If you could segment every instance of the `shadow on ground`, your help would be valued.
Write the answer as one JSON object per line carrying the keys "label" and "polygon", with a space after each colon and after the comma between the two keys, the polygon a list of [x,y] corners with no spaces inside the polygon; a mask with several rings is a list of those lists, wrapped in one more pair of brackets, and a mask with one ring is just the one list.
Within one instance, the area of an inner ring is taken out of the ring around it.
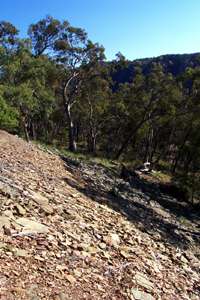
{"label": "shadow on ground", "polygon": [[191,244],[200,244],[200,234],[196,228],[181,226],[179,222],[176,222],[176,218],[181,216],[191,221],[191,218],[200,218],[198,216],[179,203],[168,196],[158,192],[156,188],[144,180],[132,186],[135,189],[140,189],[148,198],[158,202],[162,207],[167,208],[170,213],[168,217],[159,212],[149,205],[149,201],[134,201],[128,197],[124,197],[105,191],[102,187],[97,184],[93,184],[94,182],[92,178],[84,179],[84,186],[79,184],[80,180],[83,182],[80,170],[78,170],[78,166],[70,166],[68,162],[65,165],[67,169],[71,171],[74,177],[74,181],[68,178],[62,178],[66,183],[80,192],[94,201],[106,205],[110,208],[122,214],[138,228],[142,231],[147,233],[153,237],[151,238],[158,240],[160,239],[176,247],[186,249],[191,246]]}

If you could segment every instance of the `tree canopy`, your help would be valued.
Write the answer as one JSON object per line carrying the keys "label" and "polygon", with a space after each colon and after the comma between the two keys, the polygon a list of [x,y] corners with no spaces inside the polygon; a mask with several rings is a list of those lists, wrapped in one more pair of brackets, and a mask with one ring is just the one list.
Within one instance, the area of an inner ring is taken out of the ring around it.
{"label": "tree canopy", "polygon": [[174,56],[164,56],[154,59],[138,60],[130,63],[119,51],[115,60],[107,63],[103,46],[91,41],[84,29],[73,27],[67,20],[61,21],[49,16],[29,26],[26,38],[20,38],[18,28],[6,21],[0,22],[0,127],[9,131],[25,136],[27,140],[33,139],[64,146],[72,151],[84,151],[97,155],[125,161],[149,161],[158,168],[164,165],[174,178],[185,185],[189,191],[192,201],[199,197],[200,151],[200,66],[199,55],[182,55],[182,66],[180,57]]}

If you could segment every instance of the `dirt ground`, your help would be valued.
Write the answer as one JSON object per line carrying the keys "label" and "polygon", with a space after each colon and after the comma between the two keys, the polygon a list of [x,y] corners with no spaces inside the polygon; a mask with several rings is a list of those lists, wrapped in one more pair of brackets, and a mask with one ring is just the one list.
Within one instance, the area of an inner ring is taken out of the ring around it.
{"label": "dirt ground", "polygon": [[198,236],[198,221],[194,215],[194,221],[185,218],[177,220],[173,212],[156,204],[156,199],[143,200],[143,194],[137,194],[131,203],[128,198],[113,198],[97,181],[94,189],[93,174],[82,174],[80,170],[70,172],[66,162],[56,154],[44,151],[34,144],[26,142],[19,138],[0,130],[0,300],[46,299],[51,300],[113,299],[151,300],[155,299],[166,300],[198,300],[200,293],[200,254]]}

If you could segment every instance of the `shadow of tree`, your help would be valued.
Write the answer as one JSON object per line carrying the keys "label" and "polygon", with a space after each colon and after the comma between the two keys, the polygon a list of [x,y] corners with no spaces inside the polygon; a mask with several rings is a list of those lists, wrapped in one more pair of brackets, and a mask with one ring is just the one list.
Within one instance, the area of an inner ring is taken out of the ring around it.
{"label": "shadow of tree", "polygon": [[[175,247],[179,247],[183,249],[187,249],[191,243],[200,243],[200,236],[199,232],[193,230],[185,229],[185,227],[180,226],[179,222],[176,222],[176,216],[182,214],[185,216],[187,215],[184,208],[179,212],[180,206],[172,205],[166,195],[165,201],[158,192],[155,193],[156,189],[143,180],[142,185],[144,187],[139,189],[152,200],[152,198],[164,207],[167,207],[175,216],[166,216],[161,213],[149,205],[149,201],[134,201],[134,199],[118,195],[114,195],[114,194],[105,190],[97,184],[95,186],[93,179],[91,178],[84,179],[84,186],[78,182],[83,181],[80,174],[78,174],[77,169],[72,167],[71,171],[74,177],[74,180],[67,178],[62,179],[69,185],[94,201],[107,206],[112,209],[122,214],[138,228],[142,231],[147,233],[152,236],[153,239],[158,240],[162,240],[169,243]],[[70,166],[65,166],[69,170]],[[138,187],[134,186],[135,188],[140,188]]]}
{"label": "shadow of tree", "polygon": [[191,203],[187,202],[178,191],[175,192],[171,190],[172,187],[168,184],[149,182],[147,180],[143,179],[139,179],[138,181],[130,181],[130,183],[133,188],[140,189],[143,193],[149,197],[149,198],[154,199],[163,207],[170,210],[171,212],[172,213],[178,217],[182,216],[187,218],[191,218],[191,216],[195,217],[194,213],[196,212],[194,206],[191,205]]}

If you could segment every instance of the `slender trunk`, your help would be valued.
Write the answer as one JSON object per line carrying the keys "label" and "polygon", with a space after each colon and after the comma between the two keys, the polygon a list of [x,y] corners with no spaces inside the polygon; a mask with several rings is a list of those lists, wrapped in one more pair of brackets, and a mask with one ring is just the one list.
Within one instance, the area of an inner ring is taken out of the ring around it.
{"label": "slender trunk", "polygon": [[96,136],[95,134],[92,138],[92,153],[94,153],[95,155],[96,151]]}
{"label": "slender trunk", "polygon": [[69,129],[69,136],[68,134],[69,140],[69,144],[68,149],[73,152],[77,152],[76,135],[73,120],[71,114],[71,108],[75,102],[76,102],[75,97],[77,86],[74,87],[71,92],[68,90],[70,85],[73,81],[78,75],[78,73],[74,73],[65,83],[64,87],[63,88],[63,99],[65,111],[67,118]]}
{"label": "slender trunk", "polygon": [[75,130],[73,121],[71,115],[70,106],[68,106],[67,110],[67,114],[69,129],[69,150],[73,152],[76,152],[77,150],[77,146],[75,138]]}
{"label": "slender trunk", "polygon": [[158,140],[156,139],[152,148],[150,159],[150,162],[154,164],[154,158],[157,150],[158,144]]}
{"label": "slender trunk", "polygon": [[173,162],[172,169],[172,174],[175,174],[178,164],[181,158],[182,152],[183,149],[186,143],[188,136],[189,138],[190,133],[190,129],[189,129],[185,136],[183,141],[180,147],[179,148],[178,152]]}
{"label": "slender trunk", "polygon": [[133,137],[135,136],[137,132],[140,128],[140,127],[148,120],[144,117],[141,121],[130,133],[127,137],[122,144],[115,157],[116,160],[119,159],[123,152],[125,151]]}
{"label": "slender trunk", "polygon": [[143,158],[144,162],[148,161],[149,159],[149,140],[147,137],[145,145],[144,157]]}
{"label": "slender trunk", "polygon": [[195,190],[194,183],[194,175],[193,173],[192,180],[192,184],[191,197],[191,202],[194,206],[194,194]]}
{"label": "slender trunk", "polygon": [[79,122],[77,122],[76,127],[76,138],[77,144],[79,141],[80,127],[80,126]]}
{"label": "slender trunk", "polygon": [[174,162],[173,160],[172,170],[172,174],[175,174],[178,164],[179,161],[181,156],[180,151],[177,156],[176,155]]}
{"label": "slender trunk", "polygon": [[50,138],[52,142],[55,138],[56,137],[57,138],[59,133],[60,127],[61,127],[60,122],[56,124],[53,125],[55,126],[52,126],[51,134]]}
{"label": "slender trunk", "polygon": [[[129,144],[131,140],[136,134],[137,132],[141,127],[144,124],[149,120],[151,120],[151,114],[153,114],[153,110],[150,114],[149,110],[151,106],[153,101],[153,97],[151,97],[148,104],[145,108],[145,110],[143,114],[143,117],[136,127],[132,130],[131,129],[130,133],[121,146],[117,153],[115,157],[115,159],[119,159],[119,158],[124,151],[125,151]],[[130,125],[130,128],[132,128],[132,122]]]}
{"label": "slender trunk", "polygon": [[88,151],[91,153],[95,154],[96,152],[96,142],[97,132],[95,124],[94,117],[93,105],[91,101],[90,100],[89,95],[87,101],[88,99],[89,109],[89,127],[88,144]]}
{"label": "slender trunk", "polygon": [[128,146],[129,143],[133,136],[133,134],[130,134],[125,140],[121,146],[121,147],[118,151],[115,157],[116,160],[119,159],[122,154]]}
{"label": "slender trunk", "polygon": [[70,104],[68,104],[65,100],[65,96],[64,98],[64,103],[65,111],[67,118],[68,128],[69,126],[68,140],[69,144],[68,145],[68,149],[73,152],[76,152],[77,150],[77,146],[75,136],[76,136],[75,131],[73,120],[71,114],[71,108]]}
{"label": "slender trunk", "polygon": [[187,159],[184,164],[184,171],[187,175],[188,174],[190,165],[192,162],[192,158],[194,157],[190,156],[189,152],[188,155]]}
{"label": "slender trunk", "polygon": [[31,124],[32,134],[33,141],[34,140],[38,139],[37,138],[35,127],[35,125],[33,121]]}
{"label": "slender trunk", "polygon": [[29,142],[30,140],[28,129],[28,124],[26,121],[24,124],[24,130],[26,141]]}
{"label": "slender trunk", "polygon": [[88,151],[91,153],[95,154],[96,152],[96,135],[97,134],[93,133],[88,137]]}
{"label": "slender trunk", "polygon": [[21,124],[21,128],[23,129],[26,141],[29,142],[30,140],[28,128],[29,126],[28,117],[25,113],[24,115],[22,108],[21,110],[21,114],[22,114],[20,122]]}

